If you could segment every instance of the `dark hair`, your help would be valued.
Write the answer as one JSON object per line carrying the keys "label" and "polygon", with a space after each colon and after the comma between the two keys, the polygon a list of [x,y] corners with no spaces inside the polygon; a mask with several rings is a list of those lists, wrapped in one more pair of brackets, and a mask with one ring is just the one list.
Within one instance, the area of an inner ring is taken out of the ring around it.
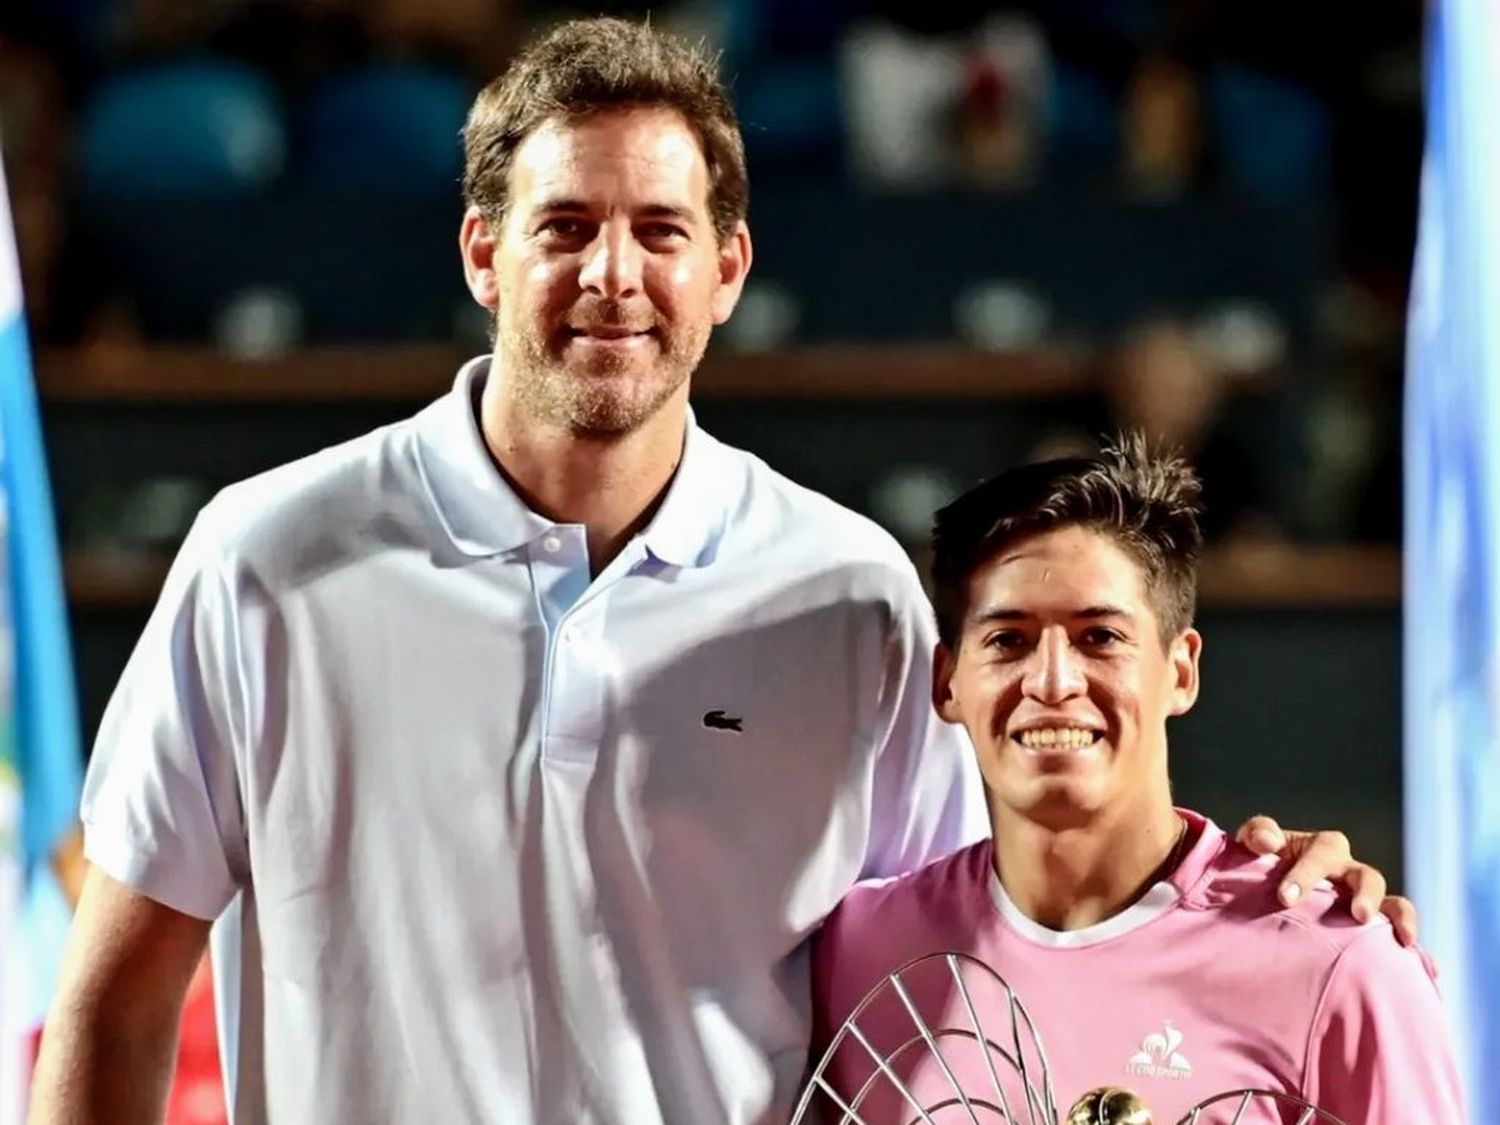
{"label": "dark hair", "polygon": [[465,202],[478,208],[493,224],[503,220],[509,199],[510,172],[516,150],[538,126],[553,118],[575,119],[614,108],[659,107],[677,110],[698,136],[708,170],[710,212],[719,240],[724,241],[748,212],[748,186],[742,138],[732,106],[716,73],[716,59],[701,46],[691,46],[644,24],[609,18],[567,21],[524,49],[503,73],[481,91],[471,108],[463,132],[465,155],[463,189]]}
{"label": "dark hair", "polygon": [[1199,522],[1201,484],[1187,462],[1172,454],[1153,454],[1144,435],[1137,431],[1121,435],[1095,458],[1060,459],[1032,464],[1007,471],[972,489],[937,513],[933,534],[932,577],[939,635],[944,645],[956,650],[967,610],[967,584],[978,567],[1008,545],[1030,535],[1075,525],[1109,536],[1140,564],[1165,643],[1192,624],[1195,609],[1197,560],[1203,543]]}

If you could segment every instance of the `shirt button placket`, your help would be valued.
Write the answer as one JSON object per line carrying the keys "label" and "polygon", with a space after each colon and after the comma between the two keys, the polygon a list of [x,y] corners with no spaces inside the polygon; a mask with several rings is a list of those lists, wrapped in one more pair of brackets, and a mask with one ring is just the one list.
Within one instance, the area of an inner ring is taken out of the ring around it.
{"label": "shirt button placket", "polygon": [[560,607],[553,636],[547,755],[569,759],[592,758],[597,752],[603,706],[603,681],[589,621],[597,610],[581,603],[587,589],[588,561],[585,537],[580,533],[565,537],[553,531],[541,539],[542,550],[574,577],[569,583],[576,595]]}

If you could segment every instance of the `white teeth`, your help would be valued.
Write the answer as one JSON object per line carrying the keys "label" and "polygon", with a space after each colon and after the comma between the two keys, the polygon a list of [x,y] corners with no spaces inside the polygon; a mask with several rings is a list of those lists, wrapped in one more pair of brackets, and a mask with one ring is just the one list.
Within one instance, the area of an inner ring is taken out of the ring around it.
{"label": "white teeth", "polygon": [[1082,728],[1038,728],[1024,731],[1019,735],[1019,741],[1028,748],[1039,749],[1043,748],[1080,749],[1093,743],[1097,737],[1095,732]]}

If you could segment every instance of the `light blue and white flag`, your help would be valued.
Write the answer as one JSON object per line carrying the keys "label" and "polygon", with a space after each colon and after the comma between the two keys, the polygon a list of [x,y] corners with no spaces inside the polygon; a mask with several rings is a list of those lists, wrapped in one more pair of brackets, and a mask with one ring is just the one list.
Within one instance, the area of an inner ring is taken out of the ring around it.
{"label": "light blue and white flag", "polygon": [[47,976],[37,958],[54,950],[38,948],[19,924],[24,899],[39,887],[53,851],[76,822],[81,766],[75,687],[53,513],[21,299],[21,284],[6,185],[0,168],[0,1125],[19,1122],[27,1083],[29,1044],[44,997],[37,990]]}
{"label": "light blue and white flag", "polygon": [[1494,0],[1437,0],[1428,7],[1427,143],[1410,314],[1406,398],[1405,757],[1404,781],[1407,888],[1422,912],[1424,942],[1437,959],[1474,1125],[1500,1125],[1500,689],[1500,5]]}

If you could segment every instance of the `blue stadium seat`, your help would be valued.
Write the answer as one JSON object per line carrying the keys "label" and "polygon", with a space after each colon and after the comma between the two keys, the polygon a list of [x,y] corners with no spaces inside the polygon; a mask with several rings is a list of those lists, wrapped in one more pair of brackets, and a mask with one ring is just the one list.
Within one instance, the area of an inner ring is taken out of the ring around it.
{"label": "blue stadium seat", "polygon": [[1063,183],[1073,183],[1108,174],[1118,157],[1120,105],[1101,78],[1073,66],[1059,64],[1054,67],[1048,91],[1048,165],[1054,178]]}
{"label": "blue stadium seat", "polygon": [[283,168],[287,145],[281,108],[268,80],[240,64],[208,59],[185,59],[139,67],[104,80],[84,109],[79,135],[78,180],[86,199],[253,194],[277,178]]}
{"label": "blue stadium seat", "polygon": [[741,75],[734,91],[749,164],[759,174],[813,173],[832,174],[842,167],[844,136],[843,109],[835,59],[815,58],[765,62]]}
{"label": "blue stadium seat", "polygon": [[838,56],[839,44],[858,5],[852,0],[725,0],[722,73],[728,83],[742,127],[749,164],[757,176],[797,175],[802,177],[839,174],[844,164],[844,118]]}
{"label": "blue stadium seat", "polygon": [[1328,188],[1331,123],[1328,110],[1316,95],[1290,82],[1245,67],[1229,65],[1214,69],[1207,82],[1210,129],[1222,168],[1230,186],[1260,200],[1275,202],[1316,201]]}
{"label": "blue stadium seat", "polygon": [[307,185],[349,189],[387,196],[418,197],[442,194],[455,197],[462,167],[460,132],[474,93],[468,82],[458,74],[432,68],[390,65],[365,68],[332,77],[311,92],[300,111],[297,127],[299,175]]}

